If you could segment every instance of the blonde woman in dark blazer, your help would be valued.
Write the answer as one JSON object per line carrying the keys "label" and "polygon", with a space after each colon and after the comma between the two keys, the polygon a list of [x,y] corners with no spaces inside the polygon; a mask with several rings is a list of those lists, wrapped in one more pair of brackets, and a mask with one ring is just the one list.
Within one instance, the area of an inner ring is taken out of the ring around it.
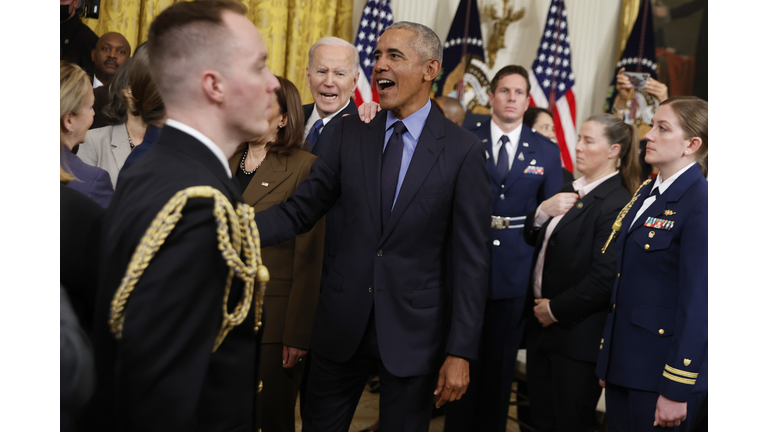
{"label": "blonde woman in dark blazer", "polygon": [[[295,431],[295,403],[303,373],[303,359],[308,349],[319,291],[323,252],[324,218],[308,232],[290,240],[262,249],[262,258],[271,275],[266,292],[265,307],[268,323],[264,329],[260,373],[264,388],[260,394],[261,431]],[[278,76],[281,88],[274,93],[269,134],[243,145],[229,161],[235,180],[240,186],[244,201],[258,212],[286,200],[309,173],[316,156],[302,149],[304,121],[299,92],[290,81]]]}

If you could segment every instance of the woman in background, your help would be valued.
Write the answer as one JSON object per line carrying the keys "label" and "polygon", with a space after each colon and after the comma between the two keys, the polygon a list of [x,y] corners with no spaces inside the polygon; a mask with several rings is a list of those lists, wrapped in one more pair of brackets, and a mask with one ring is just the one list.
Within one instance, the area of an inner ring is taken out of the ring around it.
{"label": "woman in background", "polygon": [[[303,359],[308,349],[319,292],[323,253],[324,223],[323,218],[312,230],[293,239],[262,249],[262,258],[270,273],[270,280],[267,285],[264,307],[270,323],[264,328],[260,374],[264,386],[260,394],[261,431],[295,431],[295,405],[303,373]],[[273,95],[272,111],[269,120],[270,128],[267,134],[241,146],[230,160],[230,167],[240,188],[245,202],[259,212],[285,200],[292,194],[300,182],[308,176],[316,156],[302,149],[303,141],[304,119],[299,92],[291,82],[279,76],[280,88]]]}
{"label": "woman in background", "polygon": [[[552,114],[546,109],[535,107],[529,107],[524,114],[523,123],[529,127],[535,132],[539,133],[550,139],[552,142],[557,143],[554,120]],[[574,174],[564,168],[562,168],[563,174],[563,183],[568,184],[574,181]]]}
{"label": "woman in background", "polygon": [[696,97],[674,97],[662,102],[653,117],[651,129],[644,137],[648,141],[645,160],[660,171],[654,181],[647,180],[617,220],[617,280],[613,289],[611,308],[601,341],[597,373],[605,387],[609,430],[651,431],[661,427],[674,427],[676,431],[688,431],[708,387],[708,229],[708,187],[706,179],[708,156],[708,103]]}
{"label": "woman in background", "polygon": [[114,191],[107,172],[102,169],[88,165],[72,153],[72,148],[85,141],[86,134],[93,121],[94,112],[93,108],[94,98],[92,86],[88,77],[83,68],[63,60],[60,63],[60,147],[61,165],[67,168],[75,178],[66,185],[80,192],[93,200],[104,208],[108,206]]}
{"label": "woman in background", "polygon": [[601,249],[610,235],[612,223],[638,186],[638,139],[635,128],[608,114],[591,116],[582,126],[576,148],[576,167],[584,176],[564,186],[559,193],[544,202],[526,218],[524,234],[527,243],[536,247],[526,302],[525,315],[529,317],[527,325],[527,378],[532,419],[538,431],[581,431],[594,430],[596,426],[595,411],[601,392],[595,372],[601,335],[608,313],[610,294],[615,278],[616,258],[613,244],[603,253]]}

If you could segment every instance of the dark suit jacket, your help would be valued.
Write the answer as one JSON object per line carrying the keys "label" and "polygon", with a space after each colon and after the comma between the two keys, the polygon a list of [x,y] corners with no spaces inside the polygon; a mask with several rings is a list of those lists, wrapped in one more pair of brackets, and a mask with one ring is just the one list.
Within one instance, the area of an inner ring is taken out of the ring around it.
{"label": "dark suit jacket", "polygon": [[103,85],[93,90],[94,94],[94,103],[93,107],[94,111],[94,119],[90,129],[95,129],[115,124],[104,114],[103,110],[109,103],[109,85]]}
{"label": "dark suit jacket", "polygon": [[114,191],[109,175],[105,170],[85,163],[69,150],[65,149],[62,154],[72,173],[76,178],[67,184],[67,186],[83,194],[105,208],[109,207]]}
{"label": "dark suit jacket", "polygon": [[[207,185],[219,190],[232,204],[242,199],[233,181],[227,177],[226,169],[209,149],[192,137],[172,127],[165,127],[149,155],[139,160],[121,179],[112,205],[106,214],[102,242],[103,269],[97,306],[96,354],[99,392],[94,398],[101,403],[89,416],[98,420],[115,422],[97,424],[94,431],[117,425],[125,431],[254,431],[260,340],[254,332],[254,314],[252,306],[243,323],[230,331],[215,353],[211,351],[222,323],[222,307],[225,283],[229,270],[219,250],[213,211],[213,200],[208,198],[188,199],[182,216],[142,275],[127,303],[122,339],[116,340],[107,327],[110,303],[140,239],[156,215],[175,193],[188,187]],[[232,311],[242,295],[243,284],[236,277],[229,295],[228,311]],[[115,413],[112,395],[117,397],[117,417],[104,419],[102,415]]]}
{"label": "dark suit jacket", "polygon": [[[599,377],[616,385],[659,393],[672,400],[687,401],[691,394],[707,391],[708,385],[708,185],[697,163],[685,172],[630,226],[654,183],[648,184],[639,191],[640,197],[626,215],[616,243],[618,276],[614,285],[611,301],[613,305],[606,323],[596,371]],[[672,226],[657,228],[644,225],[650,217],[675,222]]]}
{"label": "dark suit jacket", "polygon": [[[330,269],[337,254],[344,222],[343,215],[343,199],[340,197],[335,205],[326,213],[322,276],[321,282],[324,282],[328,275]],[[316,155],[320,155],[323,149],[327,148],[333,134],[336,128],[341,122],[344,115],[355,116],[359,116],[356,105],[353,99],[352,98],[346,108],[343,110],[324,126],[316,144],[312,149],[312,153]],[[303,105],[305,125],[311,115],[314,108],[314,104]]]}
{"label": "dark suit jacket", "polygon": [[[312,327],[319,293],[323,246],[324,220],[320,220],[311,231],[294,238],[262,249],[262,259],[270,274],[264,306],[269,320],[269,325],[265,327],[263,343],[277,343],[306,350],[309,348]],[[288,156],[269,152],[243,193],[243,200],[258,212],[284,201],[294,192],[300,182],[306,178],[316,157],[308,152],[299,149]],[[237,172],[244,151],[238,151],[229,161],[232,172]]]}
{"label": "dark suit jacket", "polygon": [[81,193],[62,184],[60,188],[60,280],[61,284],[67,291],[82,328],[88,332],[92,329],[94,308],[97,294],[99,259],[99,238],[104,209],[99,205]]}
{"label": "dark suit jacket", "polygon": [[351,358],[362,339],[372,308],[375,312],[376,326],[382,361],[389,372],[400,377],[423,375],[436,371],[446,353],[470,359],[476,358],[484,311],[488,266],[488,222],[490,215],[490,189],[483,148],[478,139],[445,118],[433,106],[428,116],[388,224],[382,228],[380,189],[381,159],[385,133],[386,112],[381,113],[368,125],[354,115],[342,120],[327,148],[313,166],[310,175],[287,201],[255,215],[265,245],[279,242],[306,231],[343,195],[344,227],[337,257],[324,284],[313,329],[312,351],[337,362],[343,362]]}
{"label": "dark suit jacket", "polygon": [[[542,297],[550,299],[550,309],[558,322],[542,330],[539,346],[567,357],[582,361],[596,362],[603,328],[607,317],[611,290],[616,275],[615,244],[611,244],[604,255],[601,250],[611,231],[612,225],[621,209],[629,202],[630,196],[622,184],[621,175],[617,174],[604,182],[578,201],[563,217],[554,229],[547,246],[542,276]],[[533,284],[535,263],[543,244],[545,233],[551,219],[538,229],[533,227],[535,210],[526,218],[524,235],[527,242],[535,247],[524,312],[526,316],[531,316],[534,305]],[[572,184],[567,184],[559,192],[573,192]]]}
{"label": "dark suit jacket", "polygon": [[[559,148],[547,138],[523,124],[518,146],[514,155],[508,155],[514,161],[505,182],[501,182],[493,155],[493,145],[491,137],[491,119],[469,130],[480,138],[485,148],[487,157],[486,166],[491,178],[492,208],[492,215],[516,218],[511,224],[513,228],[500,230],[493,229],[492,233],[490,286],[488,295],[490,299],[524,298],[533,255],[533,248],[526,243],[523,237],[522,229],[526,215],[537,208],[540,203],[554,195],[562,185],[562,175]],[[529,171],[529,166],[542,168],[541,174]]]}

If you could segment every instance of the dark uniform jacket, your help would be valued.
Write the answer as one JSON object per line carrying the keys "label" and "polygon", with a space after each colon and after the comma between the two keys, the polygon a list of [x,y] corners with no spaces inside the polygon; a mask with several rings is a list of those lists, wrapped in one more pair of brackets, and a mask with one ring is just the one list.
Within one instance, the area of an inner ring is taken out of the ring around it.
{"label": "dark uniform jacket", "polygon": [[[254,309],[252,305],[244,322],[230,331],[217,350],[213,353],[214,341],[222,324],[224,291],[229,269],[220,252],[211,198],[190,198],[183,210],[182,216],[140,278],[127,303],[122,339],[116,340],[107,327],[110,303],[140,239],[161,208],[178,192],[192,186],[210,186],[218,190],[233,204],[241,200],[239,191],[219,160],[205,145],[186,133],[166,125],[157,142],[120,180],[113,202],[106,215],[102,240],[103,267],[96,319],[97,403],[88,417],[98,422],[91,430],[106,430],[116,425],[119,431],[255,431],[256,395],[258,384],[260,334],[254,332]],[[231,313],[242,296],[243,284],[235,277],[229,297],[227,310]]]}
{"label": "dark uniform jacket", "polygon": [[491,118],[469,130],[480,138],[486,151],[486,166],[491,178],[492,202],[492,215],[515,218],[509,229],[492,229],[492,233],[490,285],[488,299],[503,299],[525,297],[533,254],[533,247],[527,244],[523,236],[523,228],[526,215],[537,208],[540,203],[554,195],[562,185],[562,175],[559,148],[547,138],[540,134],[533,132],[528,126],[523,125],[516,153],[508,157],[514,161],[505,182],[501,182],[493,155],[493,144],[491,140]]}
{"label": "dark uniform jacket", "polygon": [[[707,391],[708,327],[708,185],[697,164],[685,171],[629,228],[654,183],[644,186],[639,192],[639,197],[624,219],[617,241],[617,279],[613,288],[611,311],[604,330],[597,368],[598,376],[610,383],[634,389],[657,392],[672,400],[686,401],[691,393]],[[645,226],[659,221],[660,227]],[[672,225],[663,223],[671,220]]]}

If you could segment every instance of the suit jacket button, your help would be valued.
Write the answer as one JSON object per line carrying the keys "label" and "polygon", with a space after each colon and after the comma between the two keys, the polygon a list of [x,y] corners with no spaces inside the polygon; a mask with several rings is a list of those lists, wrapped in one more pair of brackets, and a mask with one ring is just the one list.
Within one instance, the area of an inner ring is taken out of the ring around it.
{"label": "suit jacket button", "polygon": [[368,290],[369,292],[373,292],[373,291],[372,287],[369,287]]}
{"label": "suit jacket button", "polygon": [[500,241],[497,239],[493,241],[493,245],[495,246],[499,246],[500,245]]}
{"label": "suit jacket button", "polygon": [[383,251],[381,250],[379,250],[376,252],[377,256],[381,257],[383,255]]}

